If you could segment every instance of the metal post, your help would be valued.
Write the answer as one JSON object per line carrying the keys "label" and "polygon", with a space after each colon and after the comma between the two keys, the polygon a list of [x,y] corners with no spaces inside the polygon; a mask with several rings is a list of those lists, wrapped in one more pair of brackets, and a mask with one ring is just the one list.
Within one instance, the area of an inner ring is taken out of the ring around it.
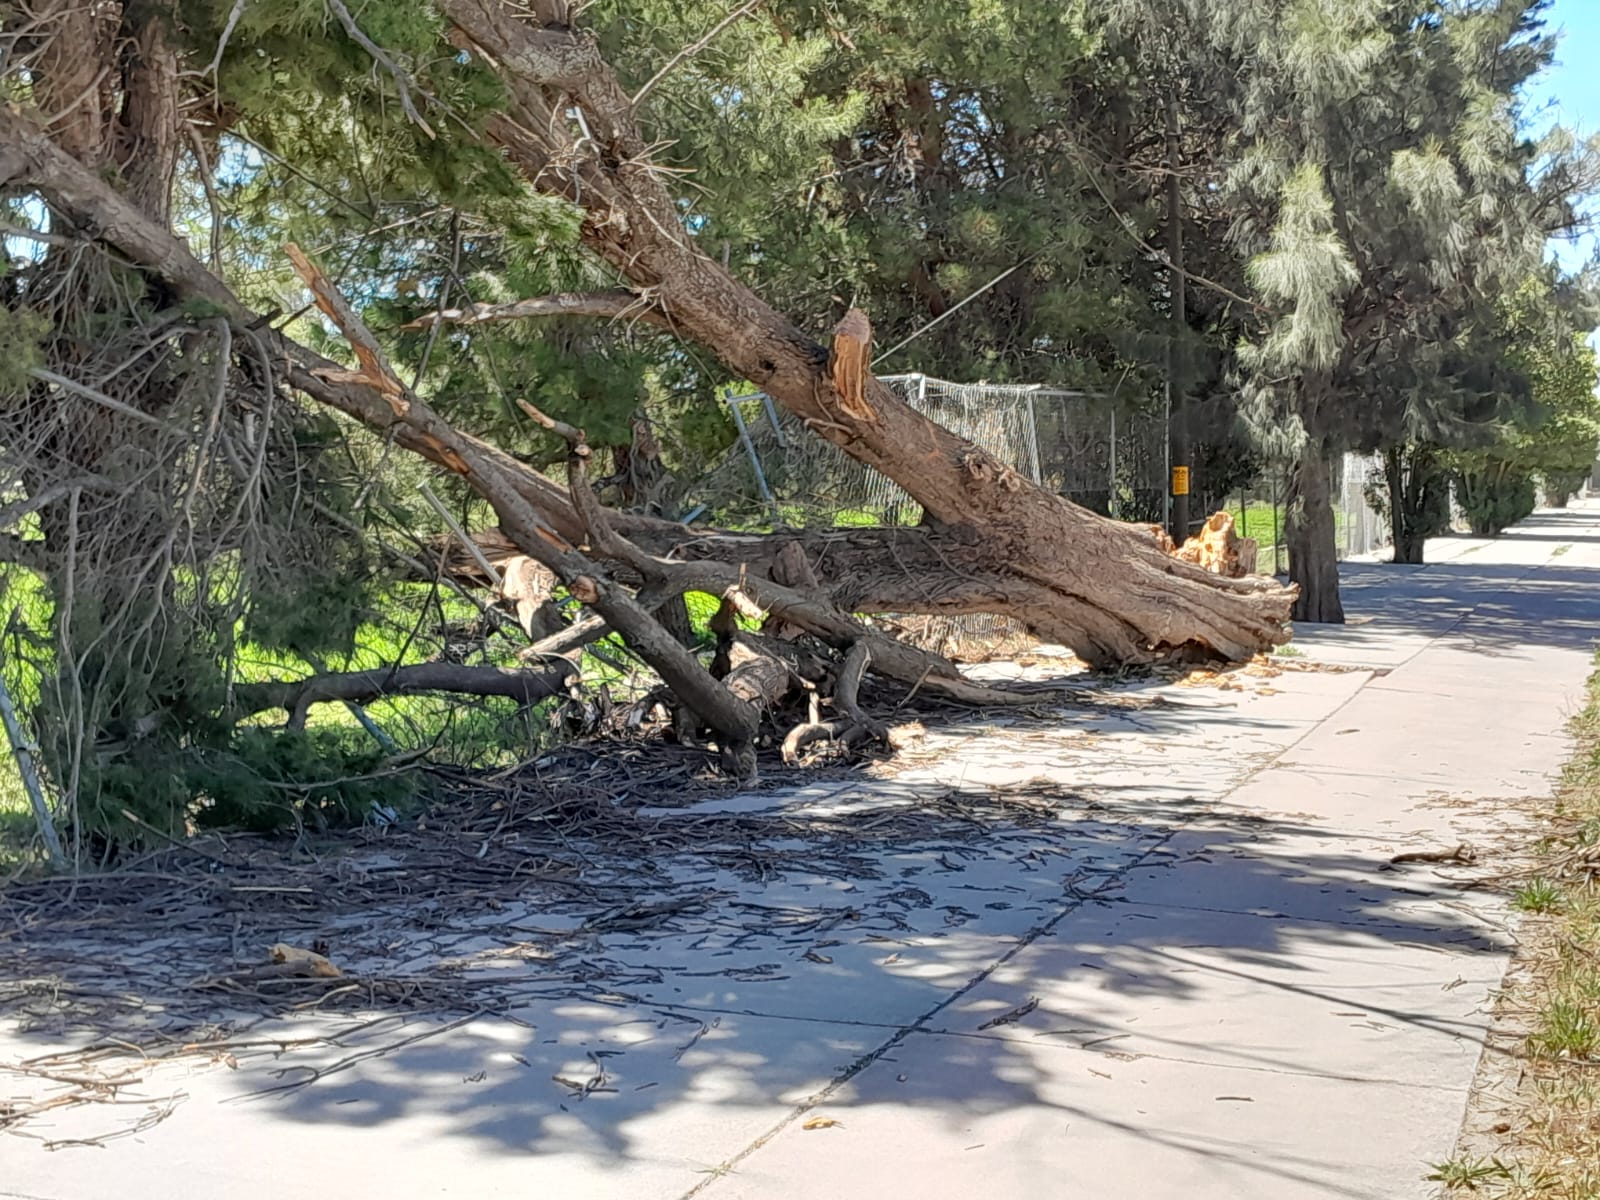
{"label": "metal post", "polygon": [[759,491],[771,510],[775,525],[781,527],[785,525],[781,512],[772,494],[760,462],[758,454],[739,406],[740,397],[732,396],[730,388],[723,398],[732,414],[740,438],[750,462]]}
{"label": "metal post", "polygon": [[1030,390],[1027,394],[1027,409],[1029,436],[1029,448],[1032,460],[1031,469],[1033,482],[1037,484],[1042,482],[1042,467],[1037,426],[1037,416],[1034,392]]}
{"label": "metal post", "polygon": [[1164,477],[1162,487],[1164,502],[1162,524],[1170,532],[1172,528],[1172,492],[1171,487],[1173,460],[1172,450],[1171,427],[1172,408],[1171,401],[1170,372],[1169,381],[1165,391],[1165,414],[1163,435],[1164,449]]}
{"label": "metal post", "polygon": [[[1166,364],[1165,392],[1167,397],[1169,462],[1167,476],[1172,539],[1181,546],[1190,535],[1190,482],[1191,452],[1188,415],[1187,363],[1179,339],[1187,333],[1186,281],[1180,180],[1181,150],[1178,103],[1175,91],[1169,91],[1166,100],[1166,210],[1171,317]],[[1177,491],[1174,470],[1183,471],[1182,492]]]}
{"label": "metal post", "polygon": [[1271,476],[1272,490],[1273,533],[1274,545],[1274,575],[1283,574],[1281,555],[1283,537],[1282,533],[1283,527],[1280,503],[1279,479],[1276,473]]}
{"label": "metal post", "polygon": [[777,445],[782,449],[788,449],[787,439],[781,427],[779,416],[771,396],[763,391],[759,393],[769,420]]}
{"label": "metal post", "polygon": [[1110,427],[1108,469],[1108,512],[1114,519],[1119,516],[1117,480],[1117,446],[1116,413],[1114,404],[1110,409]]}
{"label": "metal post", "polygon": [[457,538],[498,590],[504,586],[501,575],[484,554],[479,546],[467,533],[427,483],[421,483],[418,488],[419,492]]}
{"label": "metal post", "polygon": [[17,762],[19,773],[31,804],[39,831],[52,865],[59,869],[66,867],[66,858],[46,802],[34,762],[34,748],[25,736],[3,676],[0,672],[0,713]]}

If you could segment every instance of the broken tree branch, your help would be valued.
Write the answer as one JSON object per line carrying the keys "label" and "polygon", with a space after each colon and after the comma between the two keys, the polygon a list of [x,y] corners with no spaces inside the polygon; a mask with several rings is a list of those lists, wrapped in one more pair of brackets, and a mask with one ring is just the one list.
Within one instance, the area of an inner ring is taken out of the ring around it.
{"label": "broken tree branch", "polygon": [[506,697],[525,705],[568,694],[577,681],[577,671],[569,665],[548,671],[516,670],[498,667],[434,662],[352,672],[317,674],[302,680],[239,684],[234,687],[234,714],[247,715],[279,707],[288,711],[290,728],[302,728],[311,705],[330,702],[363,703],[389,696],[444,691],[464,695]]}
{"label": "broken tree branch", "polygon": [[395,417],[429,443],[494,507],[502,526],[522,551],[552,571],[576,600],[594,609],[696,714],[719,735],[729,764],[745,778],[754,778],[755,762],[753,742],[759,726],[756,711],[730,694],[626,589],[610,579],[599,565],[549,527],[503,473],[496,460],[438,415],[397,378],[369,331],[320,269],[296,249],[289,258],[324,312],[336,324],[354,348],[363,369],[341,382],[360,382],[385,396]]}
{"label": "broken tree branch", "polygon": [[442,324],[466,325],[548,317],[591,317],[615,320],[640,321],[666,329],[670,327],[666,315],[647,298],[637,293],[620,289],[608,292],[590,293],[561,293],[500,303],[477,303],[470,306],[445,309],[426,314],[400,326],[405,331],[426,330]]}

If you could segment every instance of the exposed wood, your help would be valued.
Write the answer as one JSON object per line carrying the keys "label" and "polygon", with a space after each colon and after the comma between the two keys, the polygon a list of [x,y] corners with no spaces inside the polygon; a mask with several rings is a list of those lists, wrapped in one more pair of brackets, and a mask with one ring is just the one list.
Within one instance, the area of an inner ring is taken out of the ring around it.
{"label": "exposed wood", "polygon": [[828,376],[844,413],[855,420],[872,421],[876,415],[866,398],[866,382],[870,377],[872,327],[868,318],[861,310],[852,308],[835,327],[827,365]]}
{"label": "exposed wood", "polygon": [[518,652],[518,658],[526,661],[536,658],[564,658],[605,636],[610,631],[602,617],[587,617],[559,631],[541,639]]}
{"label": "exposed wood", "polygon": [[1255,563],[1254,542],[1247,554],[1242,541],[1237,535],[1233,518],[1226,511],[1218,511],[1205,521],[1198,532],[1172,553],[1183,559],[1218,575],[1237,578],[1253,573]]}

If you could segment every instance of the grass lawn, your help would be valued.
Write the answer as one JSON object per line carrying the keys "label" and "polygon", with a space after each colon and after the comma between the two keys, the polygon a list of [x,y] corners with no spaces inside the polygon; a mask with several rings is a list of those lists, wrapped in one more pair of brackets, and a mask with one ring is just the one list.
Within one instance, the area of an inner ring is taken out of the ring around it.
{"label": "grass lawn", "polygon": [[1565,771],[1546,838],[1537,846],[1537,870],[1522,880],[1511,900],[1524,913],[1518,962],[1501,1003],[1502,1020],[1515,1022],[1520,1044],[1506,1047],[1520,1056],[1521,1083],[1509,1108],[1495,1107],[1493,1132],[1500,1144],[1435,1165],[1430,1177],[1448,1193],[1481,1195],[1496,1200],[1593,1200],[1600,1195],[1600,672],[1590,679],[1587,709],[1572,723],[1579,748]]}

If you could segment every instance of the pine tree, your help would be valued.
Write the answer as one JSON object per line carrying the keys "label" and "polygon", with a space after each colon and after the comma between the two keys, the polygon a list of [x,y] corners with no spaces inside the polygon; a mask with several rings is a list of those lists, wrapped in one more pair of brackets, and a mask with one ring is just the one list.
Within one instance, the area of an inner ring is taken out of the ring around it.
{"label": "pine tree", "polygon": [[1573,222],[1576,199],[1594,187],[1594,156],[1587,148],[1527,142],[1519,131],[1519,89],[1550,60],[1551,41],[1540,25],[1544,2],[1353,2],[1333,7],[1310,0],[1226,0],[1204,8],[1209,50],[1237,63],[1235,163],[1223,181],[1235,210],[1233,245],[1249,261],[1248,285],[1269,314],[1239,355],[1247,414],[1263,446],[1293,462],[1288,538],[1299,620],[1341,621],[1328,464],[1340,452],[1434,438],[1458,424],[1483,419],[1484,406],[1520,388],[1507,379],[1504,344],[1497,335],[1499,301],[1539,267],[1545,239]]}

